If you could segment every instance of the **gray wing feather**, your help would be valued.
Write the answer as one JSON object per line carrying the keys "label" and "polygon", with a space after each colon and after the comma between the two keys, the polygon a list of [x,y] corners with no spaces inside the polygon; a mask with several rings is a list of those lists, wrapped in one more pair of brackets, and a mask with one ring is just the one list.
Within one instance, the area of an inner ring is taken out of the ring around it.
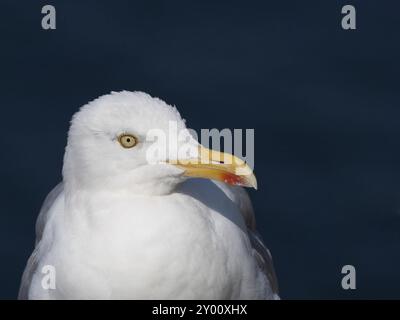
{"label": "gray wing feather", "polygon": [[36,222],[35,230],[36,232],[36,244],[41,240],[46,223],[49,219],[49,215],[52,211],[50,210],[52,207],[54,203],[64,190],[64,186],[62,182],[60,182],[57,186],[52,189],[52,190],[47,196],[42,206]]}
{"label": "gray wing feather", "polygon": [[36,247],[31,255],[28,260],[27,264],[23,273],[19,290],[18,297],[19,300],[27,300],[28,298],[31,281],[34,273],[37,268],[38,262],[37,254],[38,252],[38,246],[36,246]]}
{"label": "gray wing feather", "polygon": [[278,283],[273,263],[272,257],[269,250],[265,245],[260,235],[256,230],[256,223],[254,211],[250,198],[247,192],[243,187],[231,186],[223,183],[215,182],[215,184],[219,186],[232,201],[239,207],[247,227],[247,231],[249,236],[250,242],[253,248],[255,258],[260,268],[267,277],[274,293],[278,295],[279,290]]}
{"label": "gray wing feather", "polygon": [[49,220],[51,216],[54,212],[54,210],[51,210],[56,200],[57,200],[64,190],[63,183],[59,183],[47,196],[41,208],[39,215],[37,219],[35,228],[36,234],[35,248],[28,261],[21,279],[21,283],[18,295],[18,299],[23,300],[28,299],[29,291],[30,286],[34,272],[37,270],[38,264],[38,255],[40,247],[40,243],[46,224]]}
{"label": "gray wing feather", "polygon": [[257,232],[253,231],[249,231],[249,238],[254,250],[256,259],[259,266],[264,273],[267,277],[270,283],[273,292],[278,295],[279,291],[278,283],[275,271],[273,264],[272,256],[270,252],[263,242],[260,236]]}

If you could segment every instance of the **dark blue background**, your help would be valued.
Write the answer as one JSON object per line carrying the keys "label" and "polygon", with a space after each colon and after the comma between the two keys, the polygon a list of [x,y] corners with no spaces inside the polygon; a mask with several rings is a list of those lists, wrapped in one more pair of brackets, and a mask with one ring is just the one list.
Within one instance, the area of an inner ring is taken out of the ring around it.
{"label": "dark blue background", "polygon": [[[256,148],[255,170],[259,183],[259,191],[250,191],[256,210],[259,228],[273,254],[283,298],[400,298],[400,164],[399,135],[400,131],[399,56],[400,7],[397,1],[150,1],[86,1],[2,1],[0,13],[1,69],[0,247],[0,298],[15,298],[24,266],[33,246],[35,219],[45,195],[61,178],[62,160],[70,118],[77,109],[91,99],[114,90],[142,90],[176,104],[191,128],[255,128]],[[352,263],[357,269],[357,290],[345,291],[340,287],[341,266]],[[41,30],[41,7],[47,3],[55,5],[57,12],[57,28],[54,32]],[[343,31],[340,25],[343,4],[355,4],[357,11],[357,31]]]}

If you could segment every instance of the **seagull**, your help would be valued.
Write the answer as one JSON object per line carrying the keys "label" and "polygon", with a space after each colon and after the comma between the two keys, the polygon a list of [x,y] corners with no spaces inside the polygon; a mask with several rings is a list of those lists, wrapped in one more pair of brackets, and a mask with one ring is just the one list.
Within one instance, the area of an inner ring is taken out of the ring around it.
{"label": "seagull", "polygon": [[[205,148],[190,133],[176,108],[159,99],[142,92],[120,91],[102,96],[83,106],[72,118],[63,162],[62,181],[49,193],[42,206],[36,224],[36,243],[22,277],[18,299],[265,299],[279,299],[277,281],[270,253],[256,230],[254,213],[249,196],[243,187],[257,187],[256,178],[248,165],[237,157]],[[175,144],[167,139],[149,139],[149,131],[167,132],[171,123],[175,123],[178,129],[186,134],[185,143],[192,147],[188,152],[161,152],[159,148]],[[50,275],[54,285],[46,285]]]}

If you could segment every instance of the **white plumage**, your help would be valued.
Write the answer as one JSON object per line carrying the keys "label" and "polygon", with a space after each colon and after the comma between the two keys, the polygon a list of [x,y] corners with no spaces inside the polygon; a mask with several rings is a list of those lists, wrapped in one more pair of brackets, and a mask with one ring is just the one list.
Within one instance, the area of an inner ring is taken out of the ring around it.
{"label": "white plumage", "polygon": [[[185,130],[185,124],[176,109],[159,100],[144,93],[124,91],[103,96],[86,105],[72,119],[64,160],[63,180],[46,198],[38,218],[36,228],[36,245],[24,272],[19,295],[19,299],[278,299],[277,286],[270,254],[255,231],[255,218],[249,197],[243,188],[200,178],[187,178],[184,167],[153,159],[150,165],[146,152],[152,143],[145,140],[146,132],[154,128],[166,130],[170,121],[175,121],[180,129]],[[53,266],[56,271],[56,288],[44,288],[42,282],[44,275],[41,270],[47,265]],[[118,141],[118,136],[127,132],[138,138],[138,145],[129,149],[122,148]]]}

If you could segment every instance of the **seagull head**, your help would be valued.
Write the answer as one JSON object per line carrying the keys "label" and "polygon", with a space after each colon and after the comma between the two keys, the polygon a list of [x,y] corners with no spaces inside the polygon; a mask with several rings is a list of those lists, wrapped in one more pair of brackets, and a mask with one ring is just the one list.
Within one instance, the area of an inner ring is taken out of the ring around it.
{"label": "seagull head", "polygon": [[117,190],[126,190],[142,194],[170,194],[178,184],[191,177],[213,179],[231,184],[257,188],[256,179],[250,167],[242,160],[232,155],[205,148],[196,140],[186,126],[177,109],[159,99],[142,92],[121,91],[102,96],[83,106],[72,118],[64,160],[63,177],[66,187],[76,190],[91,188],[113,188]]}

